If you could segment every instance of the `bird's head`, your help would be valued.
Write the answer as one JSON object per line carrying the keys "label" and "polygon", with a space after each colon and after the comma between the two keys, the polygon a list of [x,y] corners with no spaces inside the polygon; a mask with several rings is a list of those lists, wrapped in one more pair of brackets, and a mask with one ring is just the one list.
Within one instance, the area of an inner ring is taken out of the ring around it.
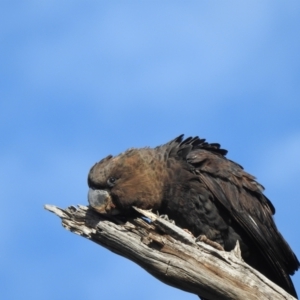
{"label": "bird's head", "polygon": [[146,148],[144,149],[131,149],[119,155],[114,157],[110,155],[95,164],[91,169],[88,176],[88,182],[89,188],[88,199],[90,206],[100,213],[105,214],[116,214],[129,212],[132,206],[136,206],[143,209],[159,209],[163,196],[164,162],[156,159],[152,149]]}

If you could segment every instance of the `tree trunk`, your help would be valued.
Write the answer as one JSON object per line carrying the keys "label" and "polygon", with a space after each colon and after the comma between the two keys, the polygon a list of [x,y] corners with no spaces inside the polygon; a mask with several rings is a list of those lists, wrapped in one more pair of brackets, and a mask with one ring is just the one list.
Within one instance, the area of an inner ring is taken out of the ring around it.
{"label": "tree trunk", "polygon": [[244,262],[241,258],[239,244],[232,252],[226,252],[218,249],[214,243],[197,242],[193,236],[170,222],[165,220],[150,212],[135,208],[137,217],[128,219],[117,217],[109,218],[97,213],[85,206],[71,206],[66,209],[62,209],[51,205],[45,205],[45,209],[54,213],[62,219],[62,224],[65,229],[84,237],[112,251],[133,261],[164,283],[191,293],[198,295],[203,298],[213,300],[240,300],[251,299],[262,300],[266,299],[279,300],[285,299],[296,300],[290,295]]}

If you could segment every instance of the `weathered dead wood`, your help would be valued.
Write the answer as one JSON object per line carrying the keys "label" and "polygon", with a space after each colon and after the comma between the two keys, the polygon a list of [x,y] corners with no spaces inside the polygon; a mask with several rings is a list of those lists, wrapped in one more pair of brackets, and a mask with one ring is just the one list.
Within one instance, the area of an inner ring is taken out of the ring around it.
{"label": "weathered dead wood", "polygon": [[[220,251],[202,242],[196,242],[194,237],[170,222],[158,217],[153,213],[135,208],[140,215],[136,218],[125,221],[117,218],[107,219],[85,206],[71,206],[66,209],[62,209],[51,205],[45,205],[45,209],[54,213],[62,219],[62,224],[64,228],[84,237],[110,250],[135,262],[158,279],[167,284],[208,299],[226,300],[233,299],[246,300],[262,300],[266,299],[279,300],[286,299],[291,300],[295,299],[261,274],[242,261],[240,256],[239,245],[231,252]],[[141,216],[147,217],[150,222],[146,222]]]}

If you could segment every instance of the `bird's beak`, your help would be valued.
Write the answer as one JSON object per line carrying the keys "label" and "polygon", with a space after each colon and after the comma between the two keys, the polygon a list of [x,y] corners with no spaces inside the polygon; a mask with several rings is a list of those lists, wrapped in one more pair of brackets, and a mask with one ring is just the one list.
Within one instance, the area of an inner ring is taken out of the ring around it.
{"label": "bird's beak", "polygon": [[93,189],[90,188],[88,194],[88,201],[91,207],[101,214],[108,214],[115,215],[120,213],[120,212],[116,207],[112,201],[110,194],[105,190],[101,190]]}

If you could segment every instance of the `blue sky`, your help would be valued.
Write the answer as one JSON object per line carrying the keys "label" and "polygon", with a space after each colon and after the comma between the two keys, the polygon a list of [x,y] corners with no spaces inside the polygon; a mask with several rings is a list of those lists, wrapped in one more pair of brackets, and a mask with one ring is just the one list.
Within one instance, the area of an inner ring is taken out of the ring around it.
{"label": "blue sky", "polygon": [[[1,201],[0,224],[0,286],[3,299],[167,299],[198,299],[194,296],[164,285],[133,263],[63,229],[58,218],[43,209],[43,204],[53,204],[63,207],[75,204],[87,204],[87,174],[91,166],[105,155],[116,154],[130,147],[155,146],[166,142],[182,133],[201,136],[211,142],[218,142],[229,151],[228,157],[242,165],[266,187],[266,195],[271,199],[277,210],[275,218],[279,228],[300,258],[299,226],[300,126],[300,1],[77,1],[2,1],[0,5],[0,133],[1,137],[0,158]],[[293,277],[296,288],[300,294],[300,273]]]}

